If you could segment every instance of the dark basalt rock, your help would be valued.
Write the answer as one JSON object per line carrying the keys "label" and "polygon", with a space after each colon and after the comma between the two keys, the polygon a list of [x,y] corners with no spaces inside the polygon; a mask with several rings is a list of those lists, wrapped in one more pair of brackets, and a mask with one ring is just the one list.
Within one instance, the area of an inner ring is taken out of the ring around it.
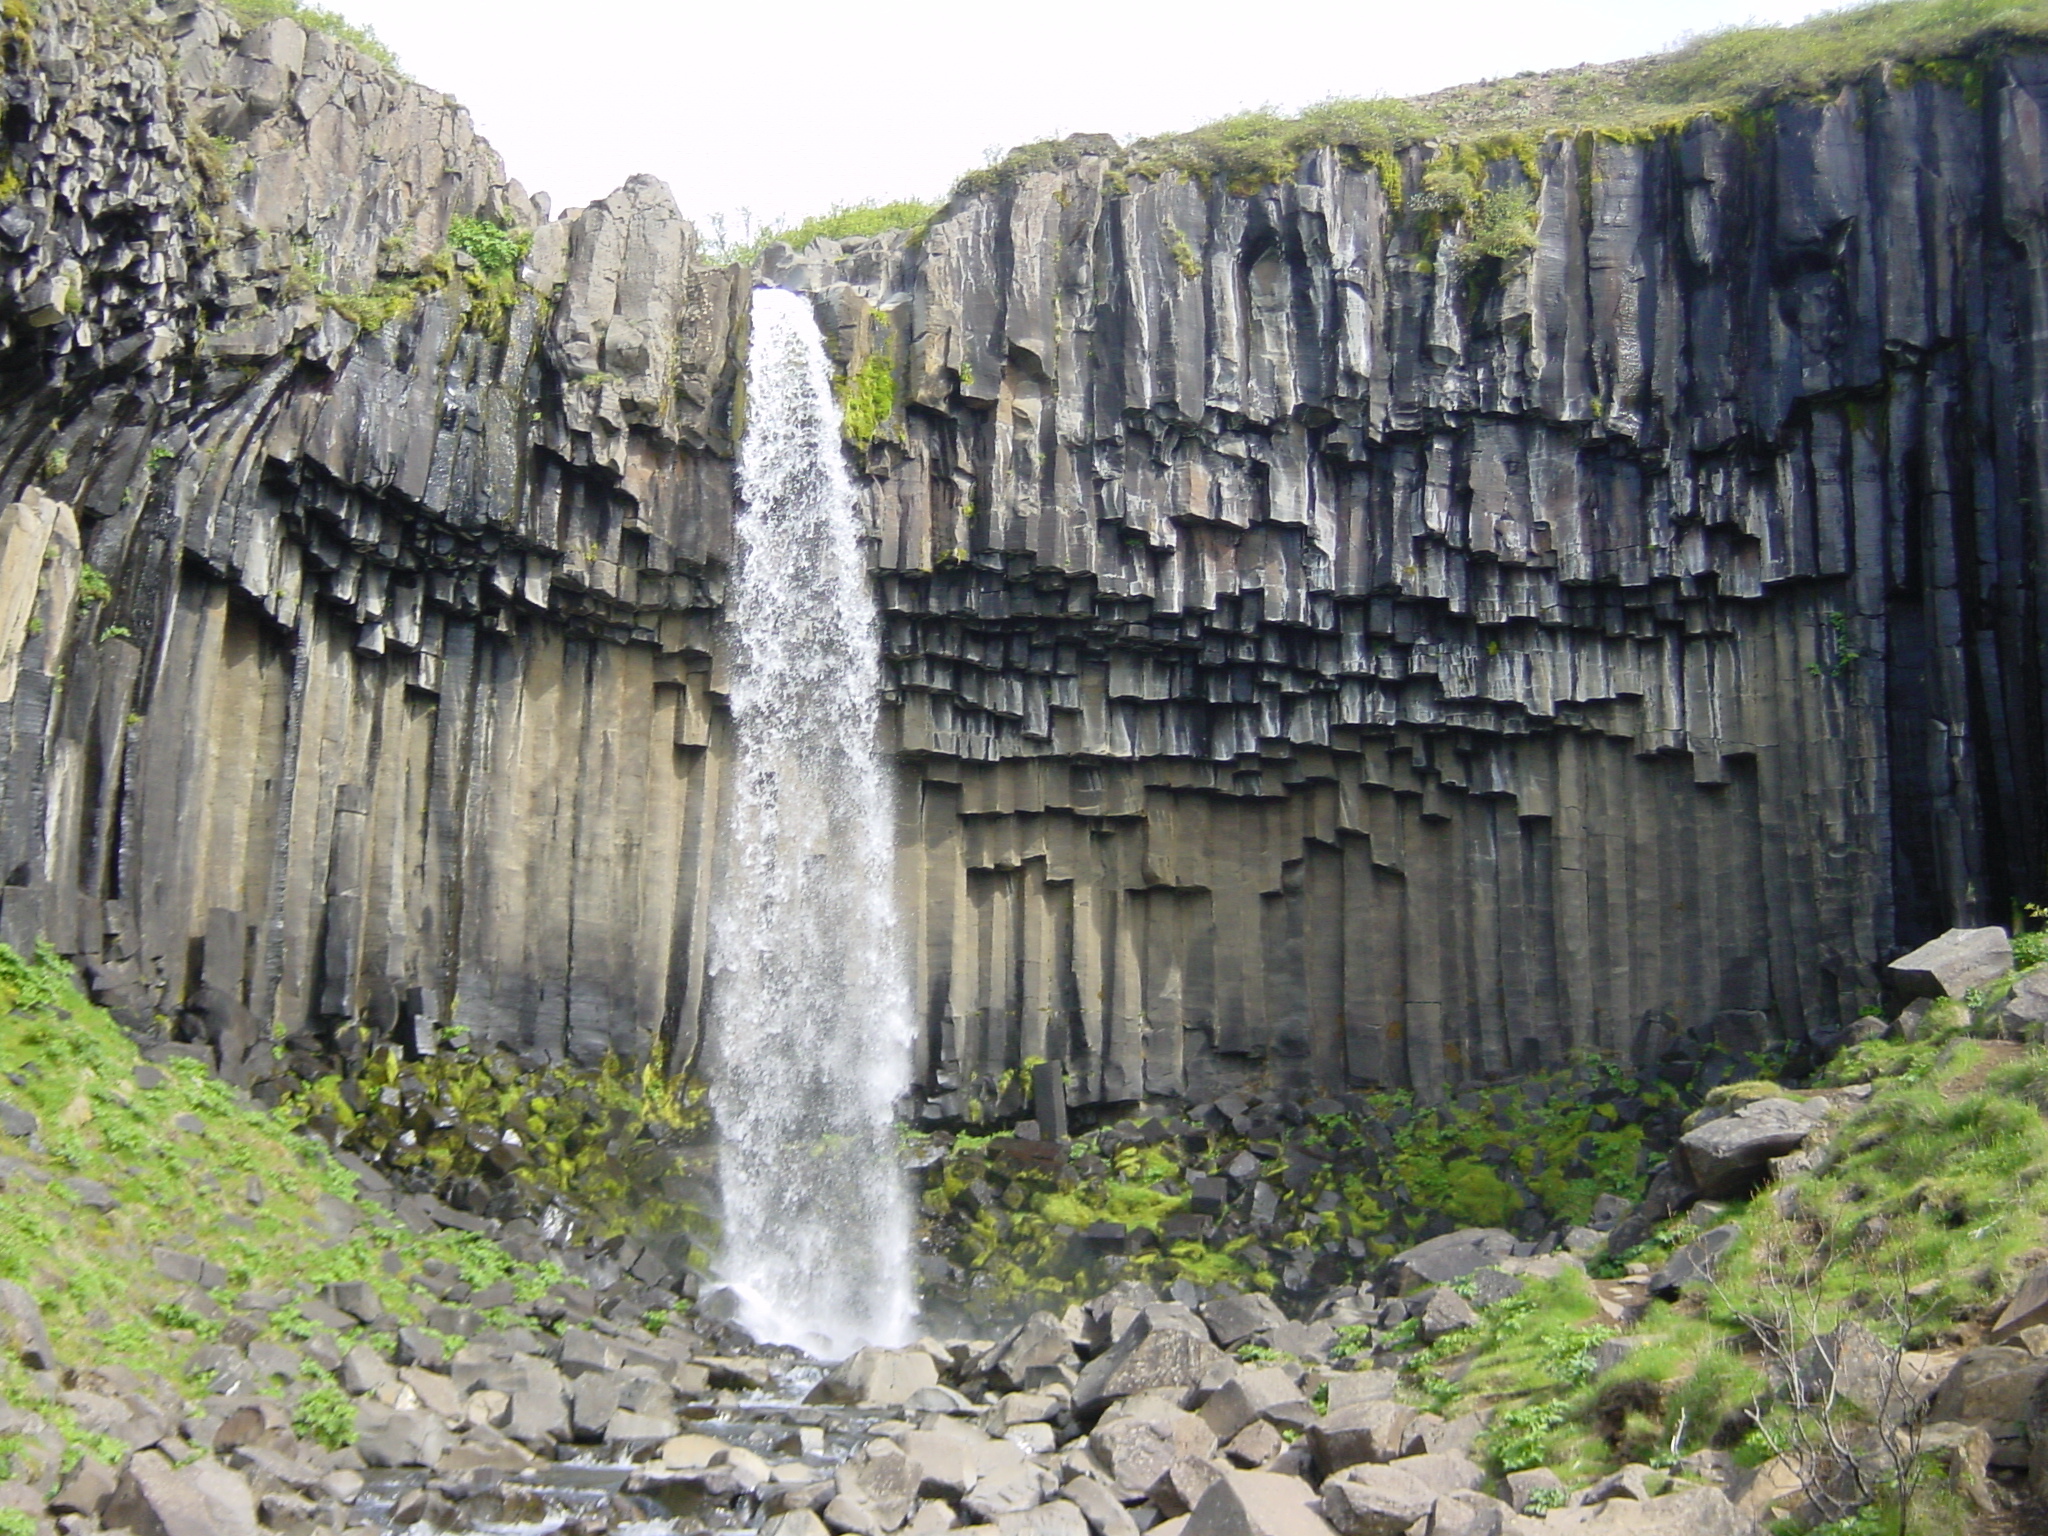
{"label": "dark basalt rock", "polygon": [[[707,268],[665,188],[645,177],[558,221],[510,179],[459,108],[283,17],[248,29],[202,0],[165,16],[46,0],[4,80],[16,196],[0,231],[0,938],[56,943],[137,1031],[170,1031],[241,1076],[273,1020],[307,1053],[430,1043],[446,1028],[548,1056],[695,1052],[722,777],[720,604],[729,548],[738,317],[757,276],[809,289],[842,364],[888,363],[895,406],[857,455],[885,617],[891,737],[917,786],[904,854],[921,1013],[919,1076],[941,1122],[1161,1098],[1224,1099],[1236,1085],[1448,1087],[1598,1052],[1646,1065],[1723,1038],[1765,1051],[1853,1020],[1894,953],[2037,897],[2048,773],[2040,473],[2048,58],[2016,52],[1967,88],[1923,72],[1622,142],[1555,137],[1534,153],[1535,249],[1517,263],[1472,255],[1461,223],[1328,151],[1257,195],[1119,167],[1107,142],[1071,141],[1041,168],[953,202],[923,234],[774,250],[763,273]],[[480,214],[534,236],[511,307],[436,264],[454,218]],[[1412,192],[1431,150],[1395,157]]]}

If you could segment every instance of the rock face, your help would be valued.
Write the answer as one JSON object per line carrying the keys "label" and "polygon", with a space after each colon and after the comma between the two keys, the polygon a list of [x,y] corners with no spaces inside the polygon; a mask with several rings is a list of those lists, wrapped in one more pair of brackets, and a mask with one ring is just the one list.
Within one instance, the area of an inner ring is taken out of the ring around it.
{"label": "rock face", "polygon": [[[1461,216],[1421,187],[1428,148],[1367,168],[1325,151],[1259,194],[1127,171],[1096,140],[946,210],[922,236],[769,252],[768,277],[813,291],[843,365],[894,380],[874,437],[858,447],[886,624],[926,1092],[953,1114],[1029,1058],[1064,1063],[1077,1102],[1220,1092],[1240,1079],[1442,1086],[1592,1049],[1641,1059],[1707,1036],[1756,1044],[1853,1019],[1895,952],[2034,896],[2045,765],[2042,531],[2048,59],[2014,55],[1969,89],[1922,74],[1776,107],[1749,131],[1708,119],[1628,143],[1558,136],[1486,172],[1532,197],[1534,249],[1521,261],[1470,255]],[[102,998],[142,1025],[160,1013],[242,1072],[270,1020],[328,1047],[445,1028],[575,1057],[696,1049],[725,760],[717,619],[730,531],[735,322],[755,274],[706,268],[664,188],[647,178],[550,222],[450,104],[284,18],[246,31],[202,0],[179,0],[165,20],[53,0],[9,50],[7,145],[22,188],[0,211],[0,936],[80,956]],[[521,284],[496,285],[445,251],[453,219],[480,215],[535,235]]]}

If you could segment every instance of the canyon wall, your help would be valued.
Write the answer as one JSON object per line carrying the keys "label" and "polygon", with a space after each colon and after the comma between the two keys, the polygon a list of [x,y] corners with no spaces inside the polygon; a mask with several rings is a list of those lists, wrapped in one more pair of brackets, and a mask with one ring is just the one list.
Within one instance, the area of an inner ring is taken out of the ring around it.
{"label": "canyon wall", "polygon": [[[904,766],[901,884],[914,939],[929,1114],[968,1114],[1022,1061],[1060,1060],[1079,1101],[1213,1094],[1235,1084],[1445,1086],[1593,1051],[1619,1059],[1825,1032],[1876,999],[1876,966],[1928,933],[2048,896],[2044,417],[2048,417],[2048,58],[2022,54],[1959,70],[1875,73],[1834,96],[1647,133],[1308,157],[1288,183],[1241,192],[1079,138],[956,199],[921,233],[768,253],[758,276],[810,291],[845,372],[893,679],[887,730]],[[664,187],[648,178],[557,220],[513,183],[456,106],[283,19],[245,31],[196,0],[161,15],[50,1],[6,42],[11,197],[0,208],[0,937],[56,943],[131,1022],[214,1040],[232,1067],[274,1025],[310,1048],[457,1029],[545,1053],[696,1052],[722,805],[721,604],[747,270],[706,266]],[[446,249],[452,219],[475,214],[535,235],[520,283],[496,282]],[[1477,228],[1486,197],[1525,217],[1507,251]],[[1476,176],[1462,202],[1429,170],[1461,152]]]}

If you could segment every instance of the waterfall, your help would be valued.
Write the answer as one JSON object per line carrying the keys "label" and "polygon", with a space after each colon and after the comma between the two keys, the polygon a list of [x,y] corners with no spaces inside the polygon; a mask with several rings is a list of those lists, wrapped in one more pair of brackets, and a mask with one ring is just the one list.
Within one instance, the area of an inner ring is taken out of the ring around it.
{"label": "waterfall", "polygon": [[894,1104],[909,1084],[910,994],[895,921],[893,780],[876,738],[881,673],[879,629],[827,360],[807,299],[765,287],[753,293],[733,577],[726,604],[730,634],[731,810],[711,926],[712,1105],[718,1129],[724,1230],[720,1275],[744,1299],[738,1320],[759,1338],[840,1356],[865,1343],[898,1344],[912,1336],[909,1201],[895,1147]]}

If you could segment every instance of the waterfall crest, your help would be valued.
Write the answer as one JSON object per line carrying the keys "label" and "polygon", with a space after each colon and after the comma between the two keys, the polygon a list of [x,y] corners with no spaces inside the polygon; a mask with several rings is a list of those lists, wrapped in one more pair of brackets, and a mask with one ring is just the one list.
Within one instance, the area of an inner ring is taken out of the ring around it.
{"label": "waterfall crest", "polygon": [[733,579],[726,600],[731,639],[732,809],[712,919],[712,1104],[718,1127],[724,1228],[721,1276],[744,1298],[739,1320],[757,1337],[839,1356],[865,1343],[903,1343],[914,1321],[909,1200],[895,1149],[894,1104],[909,1082],[911,1027],[893,884],[895,791],[876,739],[881,672],[879,633],[857,506],[844,463],[828,364],[808,300],[791,292],[760,288],[753,295]]}

